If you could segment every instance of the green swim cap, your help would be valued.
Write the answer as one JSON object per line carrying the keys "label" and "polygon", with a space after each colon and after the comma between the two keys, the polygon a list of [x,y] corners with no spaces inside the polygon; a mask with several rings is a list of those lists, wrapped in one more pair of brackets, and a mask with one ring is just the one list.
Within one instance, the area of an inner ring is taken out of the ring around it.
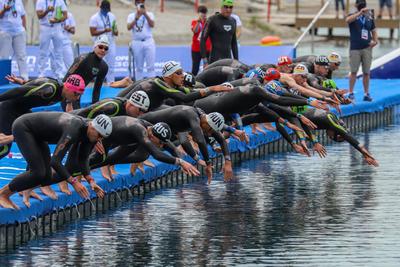
{"label": "green swim cap", "polygon": [[233,0],[222,0],[221,5],[222,6],[233,6]]}

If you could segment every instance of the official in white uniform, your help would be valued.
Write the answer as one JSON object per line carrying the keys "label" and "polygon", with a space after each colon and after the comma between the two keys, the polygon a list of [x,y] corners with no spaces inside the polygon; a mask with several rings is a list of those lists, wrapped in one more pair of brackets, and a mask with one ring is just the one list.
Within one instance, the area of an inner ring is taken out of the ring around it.
{"label": "official in white uniform", "polygon": [[26,60],[26,23],[25,10],[23,4],[21,0],[0,0],[0,59],[10,59],[14,54],[18,65],[20,75],[24,80],[28,80],[28,70]]}
{"label": "official in white uniform", "polygon": [[74,55],[73,51],[72,42],[71,38],[75,33],[76,22],[71,12],[68,12],[68,18],[62,24],[63,29],[62,32],[64,37],[63,44],[63,58],[66,69],[70,69],[69,68],[72,64],[74,59]]}
{"label": "official in white uniform", "polygon": [[[134,55],[135,71],[135,80],[139,80],[148,77],[155,77],[155,55],[156,49],[155,42],[152,35],[152,29],[154,26],[154,14],[151,12],[147,12],[144,4],[145,0],[136,0],[135,2],[137,10],[129,15],[127,21],[127,26],[128,30],[132,31],[132,44],[131,44]],[[144,63],[146,63],[146,69],[147,73],[144,75]]]}
{"label": "official in white uniform", "polygon": [[64,67],[62,54],[63,44],[63,40],[62,27],[61,23],[67,19],[67,8],[63,0],[38,0],[36,4],[36,12],[39,19],[40,27],[40,52],[38,66],[39,64],[39,77],[45,77],[49,53],[50,42],[52,42],[54,49],[54,64],[52,70],[56,78],[61,80],[64,76]]}
{"label": "official in white uniform", "polygon": [[109,49],[107,54],[104,59],[109,67],[106,79],[108,83],[114,82],[115,78],[115,74],[114,72],[115,66],[116,46],[115,41],[115,37],[118,36],[118,31],[115,16],[110,12],[111,10],[110,2],[107,0],[102,0],[100,7],[100,11],[92,16],[89,23],[91,36],[92,36],[94,41],[98,35],[106,34],[109,42]]}

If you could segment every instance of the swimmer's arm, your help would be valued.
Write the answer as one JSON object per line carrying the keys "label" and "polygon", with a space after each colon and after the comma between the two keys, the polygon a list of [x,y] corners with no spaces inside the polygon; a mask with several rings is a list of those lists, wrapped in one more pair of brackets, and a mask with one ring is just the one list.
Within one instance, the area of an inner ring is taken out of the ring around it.
{"label": "swimmer's arm", "polygon": [[142,144],[145,148],[156,160],[170,164],[175,164],[176,162],[176,158],[168,155],[164,153],[159,149],[146,137],[142,140]]}
{"label": "swimmer's arm", "polygon": [[76,140],[73,139],[69,133],[65,133],[60,139],[57,145],[51,158],[50,163],[51,167],[55,170],[62,180],[66,180],[71,177],[71,175],[68,170],[62,163],[62,161],[65,156],[67,152]]}
{"label": "swimmer's arm", "polygon": [[219,144],[222,150],[222,152],[225,158],[225,160],[229,160],[230,162],[230,153],[228,145],[225,138],[224,138],[220,132],[213,131],[212,136]]}
{"label": "swimmer's arm", "polygon": [[0,102],[3,101],[20,97],[24,97],[32,88],[33,87],[23,86],[22,86],[17,88],[11,89],[1,94],[0,95]]}

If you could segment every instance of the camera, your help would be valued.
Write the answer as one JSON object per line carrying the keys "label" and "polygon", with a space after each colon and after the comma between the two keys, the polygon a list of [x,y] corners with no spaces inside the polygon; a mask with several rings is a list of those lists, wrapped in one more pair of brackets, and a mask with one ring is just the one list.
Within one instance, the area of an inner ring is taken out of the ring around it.
{"label": "camera", "polygon": [[137,5],[137,8],[140,9],[144,9],[145,7],[146,6],[142,3],[141,3]]}

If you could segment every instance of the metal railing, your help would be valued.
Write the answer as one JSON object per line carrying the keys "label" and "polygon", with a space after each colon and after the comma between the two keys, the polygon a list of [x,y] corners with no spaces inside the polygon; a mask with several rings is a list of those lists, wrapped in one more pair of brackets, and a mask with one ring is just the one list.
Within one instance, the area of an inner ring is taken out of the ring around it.
{"label": "metal railing", "polygon": [[328,0],[320,10],[314,18],[300,36],[297,40],[294,45],[294,49],[298,48],[297,47],[309,31],[311,30],[311,53],[314,53],[314,40],[315,30],[314,26],[320,17],[325,11],[329,5],[331,1],[332,0]]}

